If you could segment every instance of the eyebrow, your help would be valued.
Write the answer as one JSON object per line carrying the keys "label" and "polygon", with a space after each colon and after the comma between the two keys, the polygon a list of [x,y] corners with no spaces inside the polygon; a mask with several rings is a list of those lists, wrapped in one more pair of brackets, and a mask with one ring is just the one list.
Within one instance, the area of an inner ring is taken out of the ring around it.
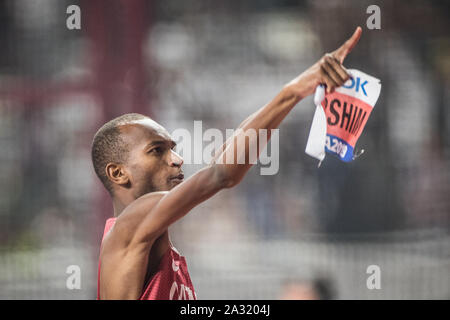
{"label": "eyebrow", "polygon": [[146,150],[151,147],[158,145],[165,145],[169,143],[170,144],[172,148],[176,146],[177,145],[175,141],[171,140],[155,140],[150,142],[145,146],[144,150]]}

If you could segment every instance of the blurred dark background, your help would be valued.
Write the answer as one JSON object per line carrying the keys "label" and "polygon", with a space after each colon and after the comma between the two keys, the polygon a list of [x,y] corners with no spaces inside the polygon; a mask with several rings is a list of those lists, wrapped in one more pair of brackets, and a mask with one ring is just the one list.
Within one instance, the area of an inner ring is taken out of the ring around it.
{"label": "blurred dark background", "polygon": [[[382,93],[356,147],[365,149],[364,155],[348,165],[329,155],[318,170],[316,161],[304,153],[314,107],[311,97],[299,103],[280,128],[280,171],[274,176],[260,176],[258,167],[253,168],[244,181],[233,190],[225,190],[197,208],[171,228],[174,244],[187,258],[199,299],[282,299],[286,282],[315,282],[318,271],[333,288],[333,299],[450,298],[450,109],[450,26],[448,1],[297,1],[289,0],[217,1],[197,0],[131,1],[1,0],[0,7],[0,293],[1,299],[95,299],[99,245],[105,220],[113,214],[109,198],[96,176],[91,165],[90,146],[94,133],[105,122],[123,113],[136,112],[151,116],[171,132],[178,127],[192,130],[194,120],[203,120],[203,128],[234,129],[248,115],[271,100],[283,86],[316,61],[324,53],[336,49],[359,25],[364,29],[361,40],[344,64],[349,68],[359,69],[382,80]],[[66,289],[66,267],[78,264],[82,273],[81,290]],[[381,266],[382,289],[368,291],[366,267],[373,264]],[[67,6],[74,4],[81,8],[81,31],[66,28]],[[368,30],[366,7],[374,4],[381,8],[381,30]],[[187,177],[202,166],[185,165]]]}

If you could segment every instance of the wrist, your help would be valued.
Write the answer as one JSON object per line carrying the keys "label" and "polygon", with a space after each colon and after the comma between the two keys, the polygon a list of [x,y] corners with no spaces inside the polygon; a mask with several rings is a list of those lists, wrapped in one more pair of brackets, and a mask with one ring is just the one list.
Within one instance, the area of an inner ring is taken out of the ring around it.
{"label": "wrist", "polygon": [[301,81],[297,78],[292,81],[284,86],[282,91],[285,98],[290,100],[291,99],[292,99],[297,103],[307,96],[307,94],[305,94],[305,90],[303,90],[303,86]]}
{"label": "wrist", "polygon": [[320,84],[319,79],[317,75],[320,68],[317,63],[305,71],[285,86],[290,88],[288,90],[292,91],[298,101],[299,101],[314,93],[316,87]]}

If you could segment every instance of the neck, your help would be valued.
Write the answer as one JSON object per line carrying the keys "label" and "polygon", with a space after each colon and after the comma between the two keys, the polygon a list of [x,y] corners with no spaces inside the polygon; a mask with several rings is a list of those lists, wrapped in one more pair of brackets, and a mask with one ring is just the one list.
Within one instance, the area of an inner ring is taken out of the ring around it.
{"label": "neck", "polygon": [[118,217],[129,204],[135,200],[131,197],[119,197],[117,196],[113,198],[113,203],[114,217]]}

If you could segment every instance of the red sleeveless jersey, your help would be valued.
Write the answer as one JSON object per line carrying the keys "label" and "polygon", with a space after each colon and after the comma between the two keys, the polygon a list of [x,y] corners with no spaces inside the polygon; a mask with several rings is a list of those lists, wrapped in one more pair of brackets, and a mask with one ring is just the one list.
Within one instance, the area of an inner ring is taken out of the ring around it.
{"label": "red sleeveless jersey", "polygon": [[[149,280],[139,300],[196,300],[197,298],[189,275],[185,258],[178,252],[176,248],[170,245],[170,247],[162,258],[155,274]],[[106,221],[105,229],[102,240],[115,223],[116,218],[111,218]],[[100,271],[101,261],[99,261],[97,299],[100,299]]]}

